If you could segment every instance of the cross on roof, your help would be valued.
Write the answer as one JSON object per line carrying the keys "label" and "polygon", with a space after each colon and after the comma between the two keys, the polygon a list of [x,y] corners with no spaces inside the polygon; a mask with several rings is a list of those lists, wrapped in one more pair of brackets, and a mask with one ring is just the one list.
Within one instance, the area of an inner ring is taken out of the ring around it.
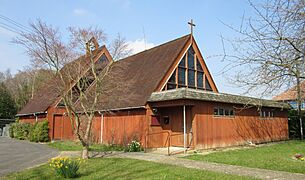
{"label": "cross on roof", "polygon": [[193,27],[197,26],[193,23],[193,19],[192,18],[190,22],[187,23],[190,25],[191,31],[191,35],[193,35]]}

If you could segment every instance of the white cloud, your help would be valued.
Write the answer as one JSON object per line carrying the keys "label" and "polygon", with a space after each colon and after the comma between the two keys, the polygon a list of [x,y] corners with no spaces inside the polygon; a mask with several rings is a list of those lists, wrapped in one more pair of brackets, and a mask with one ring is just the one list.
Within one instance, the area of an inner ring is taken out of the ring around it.
{"label": "white cloud", "polygon": [[132,51],[132,54],[135,54],[140,52],[151,48],[155,46],[153,43],[148,43],[144,41],[146,40],[142,39],[138,39],[134,41],[131,41],[127,42],[128,44],[129,49]]}
{"label": "white cloud", "polygon": [[74,9],[73,12],[74,15],[77,16],[85,16],[89,14],[87,10],[79,8],[78,9]]}

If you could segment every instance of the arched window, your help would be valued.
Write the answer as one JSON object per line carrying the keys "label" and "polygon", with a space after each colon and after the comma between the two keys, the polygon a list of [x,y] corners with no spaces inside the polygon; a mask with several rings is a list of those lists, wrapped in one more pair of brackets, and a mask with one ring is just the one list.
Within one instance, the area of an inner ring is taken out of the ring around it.
{"label": "arched window", "polygon": [[201,64],[192,46],[191,46],[183,57],[180,61],[177,68],[176,68],[163,89],[164,90],[176,89],[177,88],[185,87],[205,90],[212,91],[211,85],[210,84],[206,77]]}

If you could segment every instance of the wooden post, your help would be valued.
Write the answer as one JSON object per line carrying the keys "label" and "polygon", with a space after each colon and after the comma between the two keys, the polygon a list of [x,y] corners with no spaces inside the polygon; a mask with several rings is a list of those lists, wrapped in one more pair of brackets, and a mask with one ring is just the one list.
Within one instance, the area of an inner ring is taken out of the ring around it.
{"label": "wooden post", "polygon": [[184,133],[184,154],[186,154],[186,112],[185,105],[183,105],[183,125],[184,129],[183,127]]}
{"label": "wooden post", "polygon": [[37,114],[34,113],[36,123],[37,121],[38,123],[38,118]]}

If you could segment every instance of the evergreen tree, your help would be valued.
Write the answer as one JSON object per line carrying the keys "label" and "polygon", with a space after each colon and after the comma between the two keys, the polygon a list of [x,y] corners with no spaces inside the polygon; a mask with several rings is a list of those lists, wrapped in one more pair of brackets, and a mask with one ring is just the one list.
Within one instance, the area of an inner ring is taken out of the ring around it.
{"label": "evergreen tree", "polygon": [[8,90],[4,84],[5,83],[0,83],[0,119],[10,118],[14,118],[14,117],[16,113],[16,109],[14,101],[11,95]]}

